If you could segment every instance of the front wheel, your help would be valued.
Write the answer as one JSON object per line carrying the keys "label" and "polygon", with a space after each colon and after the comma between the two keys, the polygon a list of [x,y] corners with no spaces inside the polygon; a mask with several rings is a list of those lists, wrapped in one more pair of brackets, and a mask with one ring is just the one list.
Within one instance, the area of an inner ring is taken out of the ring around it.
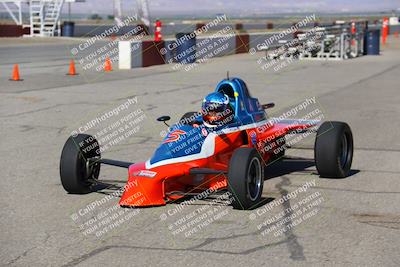
{"label": "front wheel", "polygon": [[353,154],[353,138],[351,129],[347,123],[334,121],[327,121],[320,126],[317,132],[314,151],[316,167],[320,176],[330,178],[342,178],[349,175],[351,167]]}
{"label": "front wheel", "polygon": [[61,154],[60,165],[60,176],[62,185],[68,193],[77,194],[82,194],[90,192],[93,180],[98,178],[100,170],[100,164],[88,159],[93,159],[100,158],[100,148],[96,139],[92,136],[85,134],[79,134],[75,137],[69,137],[64,146]]}
{"label": "front wheel", "polygon": [[232,205],[234,209],[247,210],[252,208],[260,202],[263,189],[264,177],[264,166],[263,161],[255,148],[237,148],[234,152],[230,161],[228,176],[228,190],[234,199]]}

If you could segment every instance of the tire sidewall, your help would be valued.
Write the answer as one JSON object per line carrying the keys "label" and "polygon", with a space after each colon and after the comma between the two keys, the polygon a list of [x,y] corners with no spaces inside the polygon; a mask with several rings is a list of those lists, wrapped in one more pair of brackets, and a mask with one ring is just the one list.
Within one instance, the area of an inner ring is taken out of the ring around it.
{"label": "tire sidewall", "polygon": [[[61,182],[65,190],[70,193],[81,194],[87,193],[91,191],[91,184],[88,180],[88,176],[86,168],[86,162],[88,158],[96,157],[96,156],[100,157],[99,144],[95,138],[86,134],[80,134],[75,137],[68,138],[62,150],[60,162],[60,172]],[[100,171],[100,165],[98,164],[98,165],[92,167],[94,168],[90,178],[97,179]],[[93,147],[93,150],[88,148]],[[84,144],[81,147],[80,144]]]}
{"label": "tire sidewall", "polygon": [[[232,206],[236,209],[240,209],[245,210],[250,209],[258,204],[261,199],[262,191],[263,193],[264,171],[263,161],[256,149],[252,148],[237,148],[234,152],[230,161],[228,176],[228,192],[232,195],[233,199]],[[260,170],[261,182],[258,193],[254,200],[250,200],[250,193],[248,189],[248,175],[251,161],[256,157],[260,165]]]}
{"label": "tire sidewall", "polygon": [[[318,129],[315,141],[314,156],[317,170],[321,177],[334,178],[341,178],[345,177],[349,174],[351,167],[354,148],[353,138],[351,130],[348,124],[343,122],[329,121],[323,123]],[[340,161],[341,145],[343,135],[346,135],[347,143],[348,145],[346,162],[343,167]]]}

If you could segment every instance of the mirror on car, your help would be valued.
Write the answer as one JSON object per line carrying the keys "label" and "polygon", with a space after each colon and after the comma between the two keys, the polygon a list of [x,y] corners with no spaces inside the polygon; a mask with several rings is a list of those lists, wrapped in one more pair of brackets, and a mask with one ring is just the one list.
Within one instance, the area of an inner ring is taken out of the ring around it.
{"label": "mirror on car", "polygon": [[171,119],[170,116],[162,116],[158,118],[157,117],[157,121],[159,121],[163,122],[167,121]]}
{"label": "mirror on car", "polygon": [[169,125],[165,122],[171,119],[170,116],[162,116],[158,118],[157,117],[157,121],[163,122],[165,125],[169,127]]}
{"label": "mirror on car", "polygon": [[263,104],[262,107],[263,109],[267,109],[272,108],[276,105],[272,102],[271,103]]}

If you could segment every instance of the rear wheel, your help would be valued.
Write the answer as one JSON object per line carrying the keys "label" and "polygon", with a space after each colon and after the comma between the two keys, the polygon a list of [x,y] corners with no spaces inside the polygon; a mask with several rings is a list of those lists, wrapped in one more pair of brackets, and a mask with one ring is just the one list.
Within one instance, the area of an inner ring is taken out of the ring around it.
{"label": "rear wheel", "polygon": [[320,176],[330,178],[342,178],[348,176],[351,168],[353,153],[353,139],[352,132],[348,124],[343,122],[331,121],[327,121],[320,126],[317,132],[314,151],[316,167]]}
{"label": "rear wheel", "polygon": [[234,199],[232,205],[234,209],[246,210],[252,208],[260,202],[263,189],[264,175],[264,168],[262,159],[256,149],[252,148],[237,148],[234,152],[230,161],[228,176],[228,190]]}
{"label": "rear wheel", "polygon": [[63,148],[60,161],[60,172],[61,182],[65,190],[70,193],[77,194],[82,194],[90,192],[93,180],[98,178],[100,170],[100,164],[88,159],[92,158],[100,158],[100,148],[96,139],[92,136],[85,134],[79,134],[75,137],[69,137]]}

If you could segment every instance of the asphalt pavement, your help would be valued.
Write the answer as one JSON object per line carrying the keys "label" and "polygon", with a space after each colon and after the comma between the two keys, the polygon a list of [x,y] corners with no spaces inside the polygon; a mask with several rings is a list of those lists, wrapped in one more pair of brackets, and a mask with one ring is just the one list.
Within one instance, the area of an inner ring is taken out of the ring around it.
{"label": "asphalt pavement", "polygon": [[[262,69],[257,62],[263,54],[242,54],[212,59],[188,71],[173,69],[172,64],[129,70],[116,70],[108,73],[85,70],[77,63],[78,76],[67,76],[70,48],[80,40],[66,44],[52,43],[20,45],[0,44],[0,115],[1,119],[0,190],[0,257],[2,265],[25,266],[255,266],[400,266],[400,226],[400,119],[400,40],[391,37],[379,56],[367,56],[341,61],[294,61],[278,71]],[[270,116],[278,116],[314,96],[317,102],[312,108],[321,110],[325,120],[347,121],[354,133],[355,151],[351,175],[343,179],[322,179],[317,175],[313,159],[313,135],[295,143],[283,161],[267,167],[263,195],[268,203],[252,211],[233,210],[227,203],[223,192],[198,201],[137,210],[113,208],[118,202],[118,197],[107,198],[125,183],[127,175],[123,168],[102,167],[100,179],[113,186],[88,195],[69,195],[61,186],[59,175],[59,159],[64,142],[72,132],[133,99],[138,101],[110,119],[90,128],[89,133],[96,133],[118,121],[130,112],[140,110],[145,116],[138,129],[103,152],[104,157],[135,162],[147,160],[158,146],[166,127],[155,119],[162,115],[170,115],[175,122],[186,112],[199,110],[202,98],[214,89],[217,83],[226,76],[226,71],[245,80],[251,93],[263,103],[275,102],[276,107],[270,111]],[[9,81],[13,64],[19,64],[22,81]],[[105,211],[101,226],[98,215]],[[291,193],[292,198],[278,202]]]}

